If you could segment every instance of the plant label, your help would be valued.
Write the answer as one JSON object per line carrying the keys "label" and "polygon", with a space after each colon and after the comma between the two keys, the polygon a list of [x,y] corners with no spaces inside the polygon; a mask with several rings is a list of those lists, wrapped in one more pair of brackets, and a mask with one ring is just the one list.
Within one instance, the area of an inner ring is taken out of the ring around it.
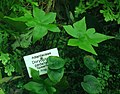
{"label": "plant label", "polygon": [[58,49],[56,48],[55,48],[48,50],[44,51],[29,55],[23,57],[26,65],[29,76],[31,79],[30,68],[32,68],[39,71],[39,74],[42,75],[47,73],[47,67],[48,69],[47,62],[47,58],[50,56],[59,56],[58,51]]}

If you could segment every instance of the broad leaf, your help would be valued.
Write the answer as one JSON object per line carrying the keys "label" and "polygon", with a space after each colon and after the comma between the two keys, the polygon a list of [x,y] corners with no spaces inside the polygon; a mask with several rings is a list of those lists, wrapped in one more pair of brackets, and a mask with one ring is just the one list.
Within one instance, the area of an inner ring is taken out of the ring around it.
{"label": "broad leaf", "polygon": [[45,84],[41,84],[34,82],[32,82],[32,81],[24,85],[24,88],[29,91],[33,92],[37,94],[48,94],[44,85]]}
{"label": "broad leaf", "polygon": [[64,68],[63,68],[56,70],[48,69],[47,74],[48,72],[48,78],[49,76],[50,80],[57,83],[58,82],[62,79],[64,72]]}
{"label": "broad leaf", "polygon": [[49,94],[54,94],[56,91],[57,90],[53,87],[46,87],[46,89],[48,93]]}
{"label": "broad leaf", "polygon": [[76,32],[86,32],[86,26],[85,17],[84,17],[79,21],[78,21],[73,24],[74,28],[78,31]]}
{"label": "broad leaf", "polygon": [[48,87],[50,87],[56,84],[56,83],[52,81],[48,78],[47,77],[44,81],[45,85]]}
{"label": "broad leaf", "polygon": [[34,43],[41,38],[46,35],[48,31],[47,30],[45,27],[40,26],[36,26],[33,30],[33,43]]}
{"label": "broad leaf", "polygon": [[36,7],[33,7],[33,15],[36,21],[37,19],[38,21],[42,20],[45,15],[45,12],[43,10]]}
{"label": "broad leaf", "polygon": [[32,68],[30,68],[31,75],[34,81],[38,82],[39,80],[39,82],[43,80],[39,77],[39,71],[36,70]]}
{"label": "broad leaf", "polygon": [[65,62],[62,58],[55,56],[49,56],[47,59],[48,67],[51,69],[59,69],[63,67],[64,67],[65,63]]}
{"label": "broad leaf", "polygon": [[44,17],[43,18],[42,22],[45,24],[52,23],[54,22],[56,17],[56,13],[49,12],[51,13],[46,13]]}
{"label": "broad leaf", "polygon": [[96,55],[97,55],[97,54],[92,46],[88,40],[84,41],[85,40],[79,40],[79,46],[78,44],[79,48],[80,48],[88,52],[90,52]]}
{"label": "broad leaf", "polygon": [[81,84],[84,90],[89,93],[91,94],[95,94],[101,92],[102,91],[101,86],[101,85],[97,79],[97,78],[91,75],[88,75],[84,76],[84,82],[81,82]]}
{"label": "broad leaf", "polygon": [[97,67],[97,63],[93,57],[91,56],[85,56],[84,59],[84,63],[86,66],[87,67],[91,70],[95,69]]}

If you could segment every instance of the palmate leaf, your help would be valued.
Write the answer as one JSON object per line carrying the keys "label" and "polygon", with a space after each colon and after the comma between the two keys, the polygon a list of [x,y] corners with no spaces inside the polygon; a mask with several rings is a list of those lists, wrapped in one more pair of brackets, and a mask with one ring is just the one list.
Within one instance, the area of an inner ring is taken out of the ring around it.
{"label": "palmate leaf", "polygon": [[32,14],[29,12],[25,13],[24,16],[18,17],[18,18],[4,17],[15,21],[21,21],[25,22],[25,23],[29,28],[33,28],[33,34],[32,32],[33,36],[33,43],[34,43],[38,40],[43,37],[47,34],[48,30],[52,32],[60,32],[60,29],[56,26],[58,25],[52,24],[55,20],[56,16],[56,13],[51,12],[47,13],[46,14],[43,10],[36,7],[33,7],[33,17]]}
{"label": "palmate leaf", "polygon": [[86,27],[85,16],[83,19],[73,24],[73,28],[71,25],[65,26],[64,27],[64,28],[68,34],[74,37],[75,38],[77,39],[69,39],[68,44],[68,45],[73,46],[77,46],[82,49],[93,54],[97,55],[97,54],[92,46],[98,47],[98,43],[99,43],[106,40],[114,38],[115,37],[110,36],[106,36],[106,35],[98,33],[95,33],[95,29],[94,28],[86,29]]}

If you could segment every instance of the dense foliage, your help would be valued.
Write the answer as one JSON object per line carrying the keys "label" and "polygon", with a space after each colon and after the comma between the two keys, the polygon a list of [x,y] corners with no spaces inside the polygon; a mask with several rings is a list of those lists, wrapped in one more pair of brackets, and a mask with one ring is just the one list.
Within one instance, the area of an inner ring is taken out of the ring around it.
{"label": "dense foliage", "polygon": [[[120,30],[119,26],[120,22],[120,0],[83,0],[1,0],[0,3],[0,94],[120,94],[120,59],[119,61],[120,53]],[[25,64],[23,58],[23,56],[50,49],[52,48],[58,48],[59,53],[61,57],[52,56],[48,57],[47,61],[48,67],[47,74],[39,76],[39,71],[31,68],[31,74],[32,78],[29,78]]]}

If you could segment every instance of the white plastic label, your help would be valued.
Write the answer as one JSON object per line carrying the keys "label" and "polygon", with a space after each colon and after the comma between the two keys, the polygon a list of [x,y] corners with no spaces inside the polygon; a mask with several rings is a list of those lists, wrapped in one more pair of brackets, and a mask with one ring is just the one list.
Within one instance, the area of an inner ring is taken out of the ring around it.
{"label": "white plastic label", "polygon": [[30,68],[32,68],[39,71],[40,75],[48,73],[47,72],[47,67],[48,69],[47,64],[47,63],[46,59],[50,56],[59,56],[57,48],[53,48],[55,49],[52,49],[44,51],[29,55],[23,57],[26,65],[29,76],[31,79]]}

